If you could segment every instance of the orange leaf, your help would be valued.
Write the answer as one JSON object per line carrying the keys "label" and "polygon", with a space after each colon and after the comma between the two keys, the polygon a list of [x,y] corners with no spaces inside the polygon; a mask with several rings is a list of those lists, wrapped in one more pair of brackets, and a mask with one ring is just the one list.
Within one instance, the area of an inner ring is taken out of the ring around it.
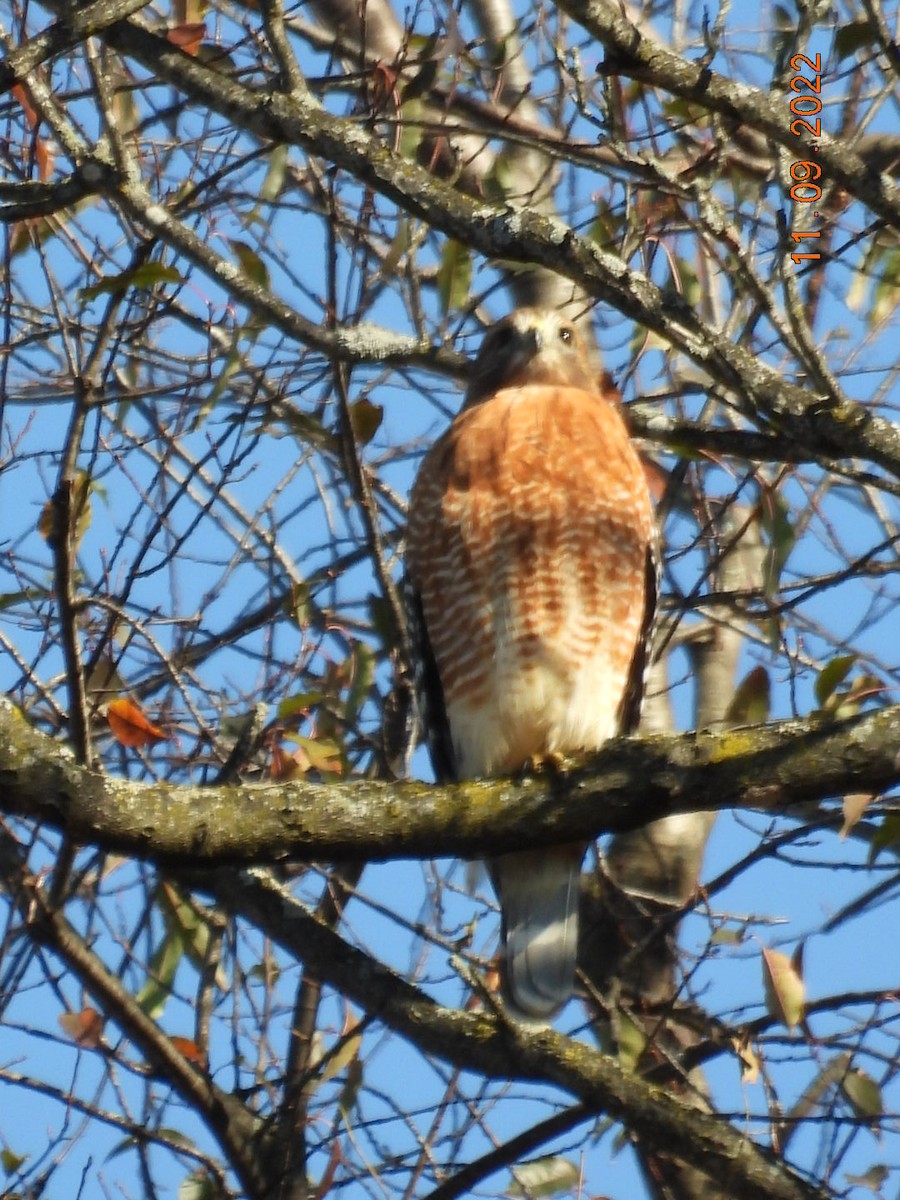
{"label": "orange leaf", "polygon": [[302,750],[298,750],[295,755],[289,754],[279,746],[275,745],[272,750],[272,759],[269,771],[270,776],[273,780],[287,782],[302,777],[309,769],[309,760]]}
{"label": "orange leaf", "polygon": [[167,40],[172,44],[178,47],[191,56],[195,56],[206,34],[205,25],[202,21],[198,23],[186,23],[171,29],[167,33]]}
{"label": "orange leaf", "polygon": [[34,152],[41,180],[46,181],[52,172],[54,160],[53,150],[44,139],[37,135],[37,130],[40,120],[38,115],[31,103],[27,93],[21,84],[16,84],[10,89],[11,93],[19,102],[23,110],[27,124],[35,134],[34,141]]}
{"label": "orange leaf", "polygon": [[23,110],[28,125],[33,130],[37,127],[39,120],[37,113],[30,101],[30,99],[25,89],[22,85],[17,83],[10,89],[11,93],[19,102]]}
{"label": "orange leaf", "polygon": [[96,1048],[100,1043],[104,1025],[104,1021],[100,1013],[92,1007],[86,1007],[79,1012],[62,1014],[58,1019],[61,1027],[78,1045],[89,1048]]}
{"label": "orange leaf", "polygon": [[153,744],[158,741],[167,739],[169,735],[157,726],[151,723],[138,705],[126,698],[111,700],[107,708],[107,719],[114,736],[121,745],[132,747],[139,747]]}
{"label": "orange leaf", "polygon": [[199,1067],[203,1068],[205,1064],[204,1056],[196,1042],[189,1038],[176,1035],[170,1037],[170,1041],[174,1048],[186,1059]]}

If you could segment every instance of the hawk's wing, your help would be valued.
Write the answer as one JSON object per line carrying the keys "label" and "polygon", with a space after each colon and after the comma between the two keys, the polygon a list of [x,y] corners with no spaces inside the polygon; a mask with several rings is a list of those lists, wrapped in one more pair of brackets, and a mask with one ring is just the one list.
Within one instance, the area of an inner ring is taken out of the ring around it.
{"label": "hawk's wing", "polygon": [[659,587],[659,557],[657,547],[651,544],[647,552],[645,572],[645,606],[643,620],[631,665],[626,686],[619,709],[619,733],[628,735],[638,728],[645,693],[647,677],[652,663],[652,654],[655,630],[657,622],[657,603]]}
{"label": "hawk's wing", "polygon": [[426,627],[421,598],[408,573],[403,578],[403,596],[414,676],[418,737],[426,739],[436,782],[452,782],[458,778],[454,749],[446,710],[444,693],[435,659]]}

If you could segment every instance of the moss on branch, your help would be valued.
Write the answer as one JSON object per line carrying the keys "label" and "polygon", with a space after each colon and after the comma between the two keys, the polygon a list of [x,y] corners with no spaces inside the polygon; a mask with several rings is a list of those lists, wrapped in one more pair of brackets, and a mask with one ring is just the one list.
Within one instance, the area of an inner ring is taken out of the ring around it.
{"label": "moss on branch", "polygon": [[273,782],[221,787],[131,782],[79,768],[65,747],[32,728],[9,702],[0,700],[0,809],[8,815],[32,818],[59,829],[78,841],[161,862],[200,865],[271,862],[285,858],[367,860],[446,855],[479,856],[492,851],[541,846],[623,831],[675,813],[745,807],[783,810],[850,792],[879,792],[900,782],[900,705],[838,722],[809,718],[716,733],[704,732],[615,741],[598,754],[560,770],[528,778],[488,780],[441,786],[409,781]]}

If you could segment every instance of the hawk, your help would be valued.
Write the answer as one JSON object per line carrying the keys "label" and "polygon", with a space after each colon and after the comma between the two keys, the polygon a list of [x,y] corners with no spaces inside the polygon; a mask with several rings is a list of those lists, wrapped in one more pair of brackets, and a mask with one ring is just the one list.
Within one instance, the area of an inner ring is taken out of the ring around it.
{"label": "hawk", "polygon": [[[410,494],[407,545],[407,595],[419,701],[436,775],[440,781],[506,774],[571,753],[599,749],[610,737],[633,730],[638,719],[656,595],[655,522],[646,476],[616,401],[599,390],[593,364],[574,325],[557,312],[524,309],[496,324],[484,337],[461,412],[425,456]],[[512,1007],[527,1018],[546,1019],[570,998],[574,982],[581,865],[585,844],[501,854],[487,863],[502,914],[504,992]]]}

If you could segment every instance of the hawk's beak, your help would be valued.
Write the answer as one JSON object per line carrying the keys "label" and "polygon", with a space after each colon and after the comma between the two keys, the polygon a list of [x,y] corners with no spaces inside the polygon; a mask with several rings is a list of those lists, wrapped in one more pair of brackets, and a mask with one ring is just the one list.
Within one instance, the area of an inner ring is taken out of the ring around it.
{"label": "hawk's beak", "polygon": [[519,347],[519,357],[522,362],[526,362],[537,356],[541,352],[544,342],[543,331],[536,327],[532,326],[521,332]]}

